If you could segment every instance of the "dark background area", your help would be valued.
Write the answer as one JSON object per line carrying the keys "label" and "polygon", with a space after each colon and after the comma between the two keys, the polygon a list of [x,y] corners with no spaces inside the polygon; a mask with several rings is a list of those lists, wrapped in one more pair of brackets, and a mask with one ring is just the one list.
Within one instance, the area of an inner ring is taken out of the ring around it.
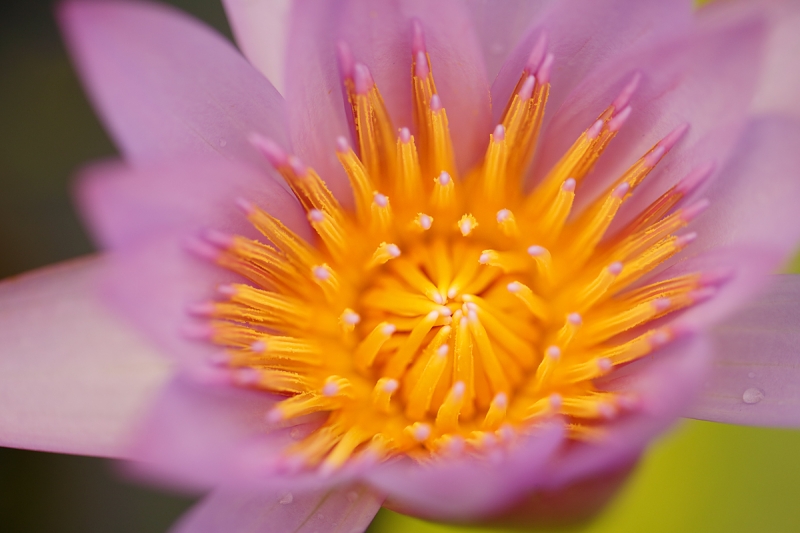
{"label": "dark background area", "polygon": [[[67,56],[54,19],[53,0],[1,0],[0,5],[0,279],[92,251],[91,244],[74,211],[70,197],[71,176],[80,165],[97,158],[113,156],[116,151],[91,108]],[[111,463],[105,460],[0,448],[0,530],[4,533],[26,533],[163,532],[191,504],[191,500],[133,484],[118,476]],[[169,2],[211,24],[226,35],[231,35],[219,0],[184,0]]]}

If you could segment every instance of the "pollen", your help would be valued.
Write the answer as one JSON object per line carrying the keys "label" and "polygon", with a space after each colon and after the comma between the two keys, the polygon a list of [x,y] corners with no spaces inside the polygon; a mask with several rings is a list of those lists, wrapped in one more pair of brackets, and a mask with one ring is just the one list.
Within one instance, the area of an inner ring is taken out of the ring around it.
{"label": "pollen", "polygon": [[341,204],[314,170],[266,138],[250,139],[288,183],[305,211],[316,236],[308,243],[259,206],[241,199],[243,214],[264,237],[263,241],[214,233],[207,237],[215,263],[241,276],[242,282],[220,287],[218,300],[196,306],[195,313],[210,322],[210,339],[225,355],[214,360],[230,371],[232,383],[281,397],[263,423],[299,423],[314,413],[317,427],[285,451],[308,468],[329,472],[364,454],[383,459],[404,455],[422,460],[457,447],[481,451],[558,414],[566,420],[572,439],[586,439],[602,431],[603,424],[636,408],[636,399],[622,392],[603,391],[596,379],[646,356],[679,334],[662,319],[712,296],[716,278],[701,272],[648,282],[648,274],[691,243],[695,235],[684,230],[707,204],[682,205],[710,171],[700,168],[627,222],[617,222],[619,211],[642,182],[677,143],[687,127],[681,126],[651,148],[595,198],[585,198],[578,209],[574,199],[598,160],[632,113],[629,102],[640,80],[635,77],[531,190],[524,181],[535,150],[550,89],[550,72],[555,60],[539,40],[496,127],[488,135],[483,163],[461,176],[455,161],[445,100],[438,94],[421,24],[415,20],[409,60],[414,124],[395,127],[367,65],[357,63],[344,43],[339,48],[343,92],[355,137],[331,140],[352,187],[354,202]]}

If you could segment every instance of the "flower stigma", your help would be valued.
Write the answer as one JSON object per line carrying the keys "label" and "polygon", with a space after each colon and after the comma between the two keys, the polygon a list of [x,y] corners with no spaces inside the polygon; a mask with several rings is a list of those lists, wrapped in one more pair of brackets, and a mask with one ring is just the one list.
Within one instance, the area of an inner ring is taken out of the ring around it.
{"label": "flower stigma", "polygon": [[216,263],[248,280],[219,288],[220,299],[204,306],[198,313],[210,321],[209,340],[224,350],[223,366],[239,386],[266,391],[283,397],[266,416],[269,423],[294,423],[318,413],[319,426],[287,451],[309,468],[336,470],[350,459],[366,453],[384,459],[402,454],[422,460],[458,447],[479,451],[558,414],[567,420],[571,438],[587,438],[609,421],[636,407],[635,397],[597,387],[595,380],[671,341],[679,332],[658,319],[713,296],[714,278],[700,272],[648,282],[644,276],[689,245],[696,235],[681,232],[706,207],[707,201],[683,207],[682,200],[696,190],[712,169],[699,168],[613,232],[608,230],[620,207],[687,130],[681,126],[656,144],[582,210],[573,208],[576,191],[632,112],[628,103],[640,79],[637,74],[530,193],[524,192],[523,180],[535,150],[549,91],[553,60],[544,37],[537,43],[497,126],[490,133],[483,163],[462,176],[456,167],[445,102],[439,97],[420,22],[413,22],[411,81],[415,135],[406,127],[395,129],[367,65],[356,63],[346,45],[339,48],[343,87],[355,142],[339,137],[335,150],[352,186],[355,205],[344,208],[314,170],[267,138],[250,139],[291,186],[315,233],[314,243],[304,241],[273,216],[244,199],[239,202],[244,214],[271,244],[233,235],[209,234]]}

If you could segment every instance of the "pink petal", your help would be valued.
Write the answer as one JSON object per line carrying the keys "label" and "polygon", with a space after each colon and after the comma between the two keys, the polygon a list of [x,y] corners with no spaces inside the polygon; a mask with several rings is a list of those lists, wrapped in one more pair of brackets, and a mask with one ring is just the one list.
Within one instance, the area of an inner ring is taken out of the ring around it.
{"label": "pink petal", "polygon": [[800,427],[800,276],[794,275],[776,276],[769,292],[714,329],[712,333],[716,356],[712,373],[704,386],[700,396],[687,411],[687,416],[711,421],[760,426],[779,426]]}
{"label": "pink petal", "polygon": [[83,170],[79,178],[77,190],[78,203],[98,242],[104,247],[120,249],[145,238],[180,231],[195,235],[202,229],[212,229],[254,237],[259,236],[236,203],[237,199],[244,198],[275,216],[295,232],[305,237],[309,236],[308,224],[296,199],[279,184],[255,168],[235,162],[209,156],[200,156],[145,164],[133,168],[117,162],[92,165]]}
{"label": "pink petal", "polygon": [[476,33],[480,42],[489,80],[494,80],[508,56],[515,48],[519,41],[529,30],[552,12],[560,2],[553,0],[505,0],[501,2],[488,2],[484,0],[465,0]]}
{"label": "pink petal", "polygon": [[289,0],[223,0],[223,4],[239,47],[251,63],[270,80],[280,92],[283,87],[283,66],[288,24]]}
{"label": "pink petal", "polygon": [[658,0],[603,0],[588,2],[577,0],[560,0],[547,7],[532,23],[525,36],[508,57],[492,86],[493,116],[496,122],[520,76],[536,43],[543,31],[547,33],[550,52],[556,56],[551,80],[552,88],[548,105],[550,113],[559,108],[573,89],[591,72],[606,66],[631,52],[667,38],[684,35],[690,23],[692,3],[688,1],[666,2]]}
{"label": "pink petal", "polygon": [[316,491],[311,493],[297,494],[284,491],[251,491],[226,488],[215,490],[195,507],[172,529],[171,533],[249,533],[253,532],[298,533],[326,532],[359,533],[365,531],[381,506],[382,497],[367,489],[356,487],[344,487],[330,491]]}
{"label": "pink petal", "polygon": [[427,465],[419,465],[407,459],[383,465],[368,472],[368,481],[388,494],[388,506],[402,512],[433,519],[464,522],[497,514],[511,507],[529,492],[542,485],[545,465],[564,442],[563,426],[555,423],[544,427],[534,429],[531,435],[522,436],[507,449],[501,444],[486,458],[456,456],[444,458],[438,463]]}
{"label": "pink petal", "polygon": [[265,415],[277,400],[273,395],[232,387],[205,385],[181,376],[173,381],[162,392],[145,423],[139,428],[134,442],[127,455],[137,461],[131,465],[134,471],[160,481],[188,487],[214,487],[230,476],[237,462],[237,453],[250,441],[278,441],[281,435],[266,423]]}
{"label": "pink petal", "polygon": [[768,23],[769,35],[766,43],[765,66],[758,73],[759,88],[753,103],[753,109],[755,113],[776,112],[789,112],[795,115],[800,115],[800,100],[797,96],[800,92],[800,65],[798,64],[796,52],[800,47],[800,6],[795,0],[761,0],[757,2],[746,0],[732,0],[724,2],[709,2],[699,12],[700,17],[711,22],[716,22],[745,17],[758,13],[766,15]]}
{"label": "pink petal", "polygon": [[705,194],[712,203],[691,228],[700,235],[693,245],[696,249],[709,249],[717,246],[744,243],[756,243],[774,248],[787,256],[793,252],[800,241],[800,211],[797,207],[800,196],[800,180],[797,173],[800,168],[800,121],[787,118],[763,118],[749,123],[732,156]]}
{"label": "pink petal", "polygon": [[228,158],[247,160],[264,168],[268,166],[247,141],[249,133],[258,132],[285,143],[285,112],[281,95],[227,41],[202,24],[162,4],[112,0],[104,2],[71,0],[59,5],[59,18],[69,48],[92,99],[117,145],[130,161],[154,160],[160,156],[182,154],[218,153]]}
{"label": "pink petal", "polygon": [[420,19],[424,29],[439,93],[447,111],[459,166],[464,171],[481,156],[489,130],[489,93],[480,48],[463,5],[453,0],[430,2],[419,0],[406,2],[370,1],[317,2],[300,0],[293,5],[286,70],[286,94],[292,140],[300,157],[317,169],[337,194],[347,195],[346,180],[334,153],[336,136],[349,134],[336,59],[337,42],[344,41],[351,47],[355,60],[364,63],[369,67],[397,127],[412,126],[410,86],[411,48],[411,21],[414,16]]}
{"label": "pink petal", "polygon": [[630,202],[626,202],[620,217],[632,216],[697,166],[716,162],[721,165],[732,151],[745,124],[756,83],[753,73],[758,70],[761,59],[760,49],[765,35],[763,21],[749,19],[713,29],[697,26],[692,35],[632,52],[587,77],[570,95],[555,115],[544,135],[539,157],[534,165],[534,178],[542,176],[563,154],[574,141],[616,97],[638,72],[641,76],[639,87],[631,99],[633,113],[600,159],[594,171],[580,187],[578,204],[583,206],[659,141],[677,128],[688,123],[690,129],[647,179]]}
{"label": "pink petal", "polygon": [[133,461],[126,466],[129,472],[146,480],[184,489],[209,489],[223,485],[262,490],[280,489],[300,493],[352,483],[360,477],[367,466],[366,462],[353,462],[328,476],[313,470],[297,470],[302,465],[292,460],[286,449],[305,437],[318,427],[324,416],[313,415],[283,423],[268,423],[266,416],[279,398],[273,394],[232,385],[231,374],[224,370],[207,367],[194,369],[177,377],[165,388],[144,424],[139,429],[136,439],[127,454]]}
{"label": "pink petal", "polygon": [[94,295],[94,281],[108,265],[105,257],[98,256],[73,261],[7,280],[0,284],[0,402],[0,445],[55,452],[118,457],[122,456],[133,425],[143,414],[154,394],[166,379],[169,369],[162,359],[134,333],[112,317]]}
{"label": "pink petal", "polygon": [[198,362],[214,353],[211,343],[191,339],[183,330],[196,324],[188,313],[189,306],[215,298],[216,286],[241,280],[196,252],[202,234],[209,229],[261,239],[234,201],[238,198],[245,198],[280,218],[286,225],[305,237],[310,232],[298,203],[274,181],[255,170],[223,159],[199,157],[192,160],[173,161],[131,169],[119,165],[94,167],[86,173],[79,191],[80,202],[100,242],[116,250],[103,285],[109,300],[169,354],[179,356],[186,362]]}
{"label": "pink petal", "polygon": [[673,343],[650,357],[632,364],[609,376],[603,387],[608,390],[618,390],[637,398],[638,406],[634,411],[605,426],[607,434],[596,442],[579,443],[568,449],[556,460],[550,463],[549,489],[557,489],[566,487],[583,479],[610,472],[630,465],[656,437],[670,427],[692,402],[709,371],[711,355],[711,348],[707,340],[698,334]]}

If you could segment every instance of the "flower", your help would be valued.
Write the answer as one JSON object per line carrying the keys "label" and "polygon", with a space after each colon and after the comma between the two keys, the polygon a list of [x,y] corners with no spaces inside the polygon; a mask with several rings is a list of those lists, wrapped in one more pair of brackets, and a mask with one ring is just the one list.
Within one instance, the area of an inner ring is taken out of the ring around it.
{"label": "flower", "polygon": [[[710,329],[755,294],[798,242],[794,205],[800,191],[796,111],[759,72],[765,39],[781,41],[780,2],[763,11],[746,3],[707,8],[693,20],[688,5],[610,1],[496,8],[479,3],[294,3],[291,17],[284,103],[277,91],[227,44],[196,23],[155,4],[71,2],[61,6],[62,24],[92,96],[124,153],[125,163],[95,165],[80,179],[79,200],[108,258],[45,277],[102,281],[109,300],[177,360],[175,374],[135,439],[129,456],[142,462],[137,469],[172,483],[217,489],[182,527],[222,520],[226,528],[267,518],[280,531],[319,512],[333,524],[363,529],[383,501],[401,511],[437,519],[466,521],[491,517],[548,518],[535,498],[565,498],[573,515],[591,511],[592,491],[609,495],[647,445],[692,403],[712,363],[710,340],[723,339],[722,362],[749,357],[752,365],[789,356],[751,333],[737,343]],[[779,388],[790,376],[743,389],[734,403],[718,393],[751,383],[729,371],[712,373],[708,397],[691,411],[704,418],[785,424],[797,421]],[[245,50],[257,54],[260,35],[245,3],[227,3]],[[771,298],[769,314],[750,315],[745,324],[779,320],[792,303]],[[12,425],[17,444],[42,447],[30,427]],[[11,294],[45,283],[36,278],[6,287]],[[781,54],[767,47],[769,61],[785,66]],[[73,328],[72,316],[59,316],[59,327]]]}

